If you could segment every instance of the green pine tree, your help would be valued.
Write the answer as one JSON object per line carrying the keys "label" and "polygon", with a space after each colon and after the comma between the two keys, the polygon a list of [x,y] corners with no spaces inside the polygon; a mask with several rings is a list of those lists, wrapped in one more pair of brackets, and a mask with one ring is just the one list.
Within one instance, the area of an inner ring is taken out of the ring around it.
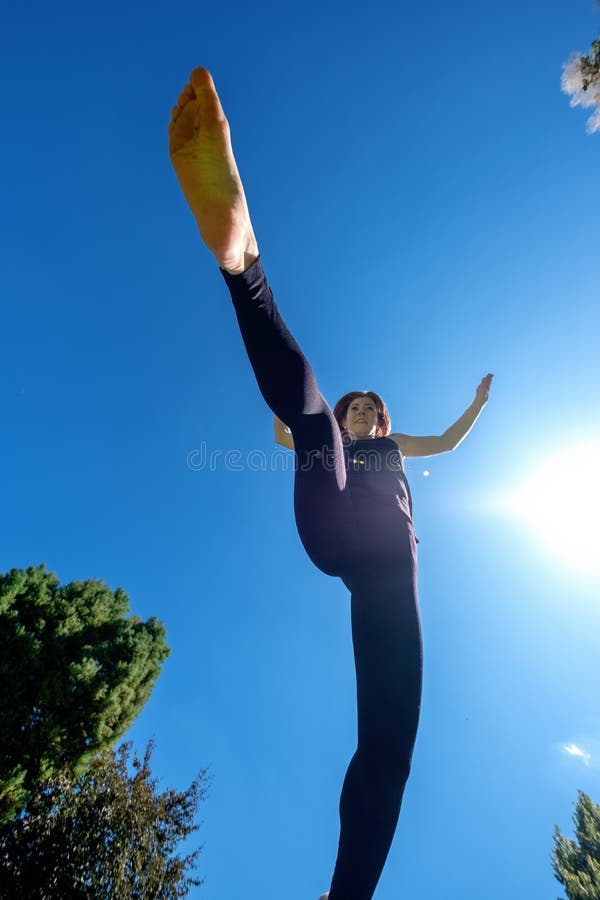
{"label": "green pine tree", "polygon": [[554,831],[555,845],[552,856],[552,862],[557,880],[565,886],[568,900],[600,900],[600,809],[583,791],[579,791],[578,797],[573,818],[575,826],[575,840],[564,839],[557,825]]}
{"label": "green pine tree", "polygon": [[186,791],[179,792],[169,789],[159,793],[150,769],[152,742],[148,745],[143,761],[134,754],[132,774],[128,770],[131,742],[92,757],[85,772],[76,777],[69,766],[64,767],[32,793],[25,811],[16,819],[0,828],[0,896],[5,900],[56,900],[60,898],[116,900],[123,898],[173,898],[186,896],[191,886],[198,886],[203,883],[188,872],[194,870],[201,847],[184,856],[177,853],[180,843],[201,827],[194,822],[199,801],[204,799],[207,784],[206,770],[202,771]]}
{"label": "green pine tree", "polygon": [[24,807],[33,788],[68,763],[76,773],[83,771],[91,755],[112,746],[128,729],[147,700],[170,649],[165,644],[165,627],[154,617],[143,623],[137,616],[125,617],[129,607],[128,597],[120,587],[114,592],[100,580],[76,581],[60,587],[57,577],[43,566],[15,569],[0,577],[0,824],[11,820]]}

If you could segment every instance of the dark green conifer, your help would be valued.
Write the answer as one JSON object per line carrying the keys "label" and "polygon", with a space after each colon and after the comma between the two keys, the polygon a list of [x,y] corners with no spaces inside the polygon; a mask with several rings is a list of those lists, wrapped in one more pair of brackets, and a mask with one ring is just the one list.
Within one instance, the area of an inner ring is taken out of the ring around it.
{"label": "dark green conifer", "polygon": [[600,808],[583,791],[579,791],[578,797],[573,818],[575,826],[575,840],[565,839],[556,825],[554,833],[555,846],[552,856],[552,862],[557,880],[565,886],[568,900],[600,900]]}
{"label": "dark green conifer", "polygon": [[57,577],[43,566],[15,569],[0,577],[0,824],[9,821],[23,808],[34,786],[47,779],[68,763],[76,774],[83,771],[91,755],[112,746],[126,732],[147,700],[169,651],[165,641],[165,627],[154,617],[143,623],[137,616],[128,616],[129,600],[122,588],[113,591],[100,580],[75,581],[60,587]]}

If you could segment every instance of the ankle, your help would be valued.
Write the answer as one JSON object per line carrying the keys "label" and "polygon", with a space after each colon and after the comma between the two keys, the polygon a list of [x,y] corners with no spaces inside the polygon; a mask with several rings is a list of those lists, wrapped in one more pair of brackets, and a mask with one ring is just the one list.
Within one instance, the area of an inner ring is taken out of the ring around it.
{"label": "ankle", "polygon": [[252,232],[247,241],[245,249],[240,255],[238,260],[225,259],[217,260],[221,268],[231,274],[235,275],[240,274],[247,270],[258,258],[260,254],[255,236]]}
{"label": "ankle", "polygon": [[258,254],[244,253],[243,261],[239,265],[235,265],[230,267],[221,265],[222,269],[232,275],[238,275],[244,273],[258,258]]}

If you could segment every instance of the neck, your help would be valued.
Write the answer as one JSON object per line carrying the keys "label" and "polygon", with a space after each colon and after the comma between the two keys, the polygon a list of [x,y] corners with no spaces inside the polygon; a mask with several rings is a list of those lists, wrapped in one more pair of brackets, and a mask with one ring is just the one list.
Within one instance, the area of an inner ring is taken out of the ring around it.
{"label": "neck", "polygon": [[347,432],[350,436],[353,441],[361,440],[376,439],[378,435],[374,434],[359,435],[354,432],[348,429]]}

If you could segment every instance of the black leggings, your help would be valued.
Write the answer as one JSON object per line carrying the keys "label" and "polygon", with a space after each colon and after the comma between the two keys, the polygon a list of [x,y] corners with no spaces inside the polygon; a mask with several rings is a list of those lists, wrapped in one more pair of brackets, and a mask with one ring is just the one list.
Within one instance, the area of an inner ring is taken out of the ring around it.
{"label": "black leggings", "polygon": [[416,545],[412,527],[388,522],[374,532],[372,520],[365,527],[346,487],[346,472],[341,432],[318,386],[313,371],[281,317],[258,259],[245,273],[235,276],[221,270],[231,294],[244,343],[262,395],[274,414],[290,427],[297,453],[294,497],[296,521],[300,537],[311,560],[325,573],[340,577],[351,591],[351,616],[357,687],[358,745],[346,774],[340,800],[340,836],[337,859],[330,890],[330,900],[370,900],[378,882],[394,836],[410,766],[419,718],[422,676],[422,640],[416,589]]}

